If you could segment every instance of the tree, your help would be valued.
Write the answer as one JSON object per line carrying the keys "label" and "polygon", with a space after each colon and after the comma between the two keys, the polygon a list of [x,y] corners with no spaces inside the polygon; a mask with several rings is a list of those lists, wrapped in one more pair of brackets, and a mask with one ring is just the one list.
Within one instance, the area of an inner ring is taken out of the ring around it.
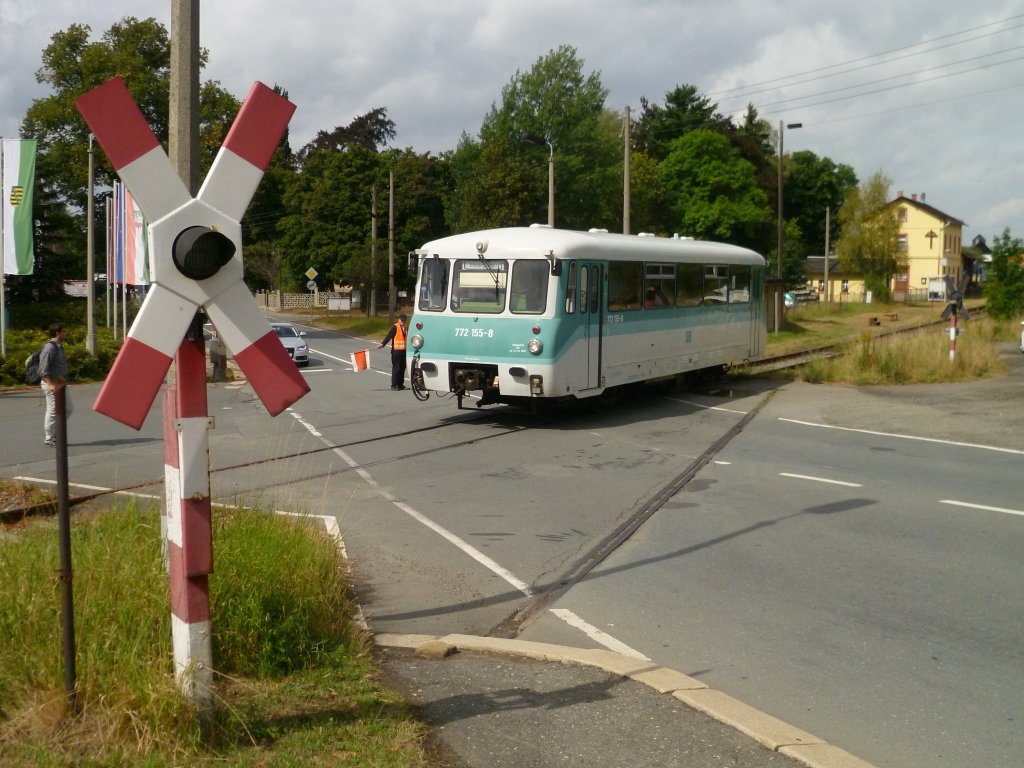
{"label": "tree", "polygon": [[760,228],[772,219],[767,197],[757,183],[754,165],[742,158],[724,135],[713,130],[701,129],[688,133],[672,142],[668,154],[661,166],[662,181],[669,195],[674,227],[681,234],[703,239],[719,240],[752,247],[757,243]]}
{"label": "tree", "polygon": [[709,129],[724,133],[730,130],[731,125],[728,119],[717,112],[717,105],[691,85],[680,85],[665,94],[665,106],[650,103],[646,97],[641,97],[641,110],[635,132],[637,147],[659,162],[666,158],[674,141],[692,131]]}
{"label": "tree", "polygon": [[862,274],[867,289],[883,300],[889,300],[891,275],[907,270],[907,257],[898,250],[899,225],[895,211],[889,204],[889,179],[879,170],[865,182],[851,189],[839,212],[842,235],[837,243],[836,251],[845,274]]}
{"label": "tree", "polygon": [[603,108],[607,93],[597,72],[585,76],[582,63],[572,46],[563,46],[539,58],[528,72],[517,72],[502,90],[501,105],[494,104],[481,125],[479,142],[464,134],[450,164],[453,193],[461,199],[449,208],[449,225],[456,230],[547,221],[548,162],[552,149],[523,143],[523,137],[530,134],[541,137],[553,147],[556,196],[556,225],[568,228],[589,228],[607,221],[613,189],[621,196],[621,144],[618,138],[620,119]]}
{"label": "tree", "polygon": [[994,239],[992,249],[992,261],[988,273],[984,291],[987,311],[994,317],[1005,319],[1024,315],[1024,239],[1012,237],[1008,227]]}
{"label": "tree", "polygon": [[857,178],[853,168],[844,164],[837,164],[828,157],[820,158],[812,151],[798,151],[787,157],[784,163],[785,184],[784,203],[786,220],[795,222],[799,227],[806,252],[813,255],[823,255],[825,247],[825,218],[826,208],[830,209],[829,234],[830,245],[836,243],[839,230],[838,212],[850,191],[857,186]]}
{"label": "tree", "polygon": [[[410,149],[381,151],[381,144],[394,137],[395,127],[384,108],[379,108],[329,132],[322,131],[299,154],[300,168],[287,179],[282,204],[287,212],[279,220],[275,247],[258,250],[264,275],[276,268],[281,270],[278,281],[287,291],[305,283],[304,272],[312,265],[330,282],[368,287],[387,285],[387,244],[389,173],[395,174],[395,253],[405,254],[444,233],[444,212],[441,193],[443,163],[428,154],[419,155]],[[396,259],[396,286],[411,287],[412,280],[406,273],[406,258]],[[374,265],[371,255],[373,199],[376,195],[378,257]]]}
{"label": "tree", "polygon": [[[85,229],[84,215],[88,166],[89,130],[74,105],[76,97],[116,76],[121,76],[156,136],[166,144],[169,120],[169,37],[166,29],[154,19],[139,20],[128,16],[110,27],[97,42],[90,40],[91,28],[78,23],[55,33],[42,53],[42,66],[36,73],[37,82],[51,85],[52,93],[31,103],[21,124],[21,135],[38,140],[37,175],[41,197],[51,202],[37,211],[41,233],[60,232],[60,242],[40,245],[43,271],[60,272],[50,275],[50,284],[60,285],[58,278],[84,277]],[[201,86],[200,103],[200,164],[205,174],[238,109],[240,102],[212,81]],[[102,151],[96,148],[96,186],[98,199],[109,189],[116,175]],[[97,227],[97,253],[103,253],[102,227]],[[204,50],[199,58],[204,65],[207,57]]]}

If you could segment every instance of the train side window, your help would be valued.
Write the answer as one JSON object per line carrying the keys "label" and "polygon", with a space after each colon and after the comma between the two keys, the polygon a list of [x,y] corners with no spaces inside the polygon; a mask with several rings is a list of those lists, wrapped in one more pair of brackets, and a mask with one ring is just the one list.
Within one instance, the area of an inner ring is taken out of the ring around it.
{"label": "train side window", "polygon": [[751,268],[747,265],[732,265],[729,271],[729,303],[747,303],[750,301],[751,285]]}
{"label": "train side window", "polygon": [[700,306],[703,296],[703,277],[702,264],[677,264],[676,291],[676,306]]}
{"label": "train side window", "polygon": [[447,295],[449,271],[449,261],[435,258],[426,258],[422,263],[420,282],[420,292],[417,305],[419,310],[439,312],[445,310]]}
{"label": "train side window", "polygon": [[540,314],[545,312],[550,265],[546,260],[517,260],[513,265],[510,292],[511,298],[510,307],[512,312],[518,314]]}
{"label": "train side window", "polygon": [[728,283],[729,267],[725,265],[704,265],[704,286],[702,303],[706,306],[728,302]]}
{"label": "train side window", "polygon": [[642,304],[641,299],[643,286],[644,264],[637,262],[631,262],[611,261],[608,266],[608,312],[616,312],[641,309]]}
{"label": "train side window", "polygon": [[647,263],[645,267],[644,297],[644,307],[647,309],[668,308],[673,306],[675,291],[675,270],[672,264]]}
{"label": "train side window", "polygon": [[575,313],[576,297],[576,262],[570,262],[565,299],[565,313],[568,315]]}
{"label": "train side window", "polygon": [[600,267],[592,265],[591,270],[590,310],[592,315],[598,315],[600,312]]}
{"label": "train side window", "polygon": [[580,293],[579,312],[583,314],[587,313],[589,296],[588,291],[588,283],[589,271],[587,266],[580,266]]}

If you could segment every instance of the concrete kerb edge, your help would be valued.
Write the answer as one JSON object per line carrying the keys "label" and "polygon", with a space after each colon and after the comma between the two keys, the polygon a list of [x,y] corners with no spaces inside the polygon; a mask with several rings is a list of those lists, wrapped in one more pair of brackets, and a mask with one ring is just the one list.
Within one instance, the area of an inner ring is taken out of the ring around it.
{"label": "concrete kerb edge", "polygon": [[683,673],[612,651],[580,648],[528,641],[457,634],[441,635],[378,634],[373,639],[378,646],[411,650],[430,658],[441,659],[457,651],[468,651],[593,667],[634,680],[664,694],[669,694],[684,704],[751,737],[767,748],[805,764],[810,768],[876,768],[873,765],[811,734],[764,713]]}

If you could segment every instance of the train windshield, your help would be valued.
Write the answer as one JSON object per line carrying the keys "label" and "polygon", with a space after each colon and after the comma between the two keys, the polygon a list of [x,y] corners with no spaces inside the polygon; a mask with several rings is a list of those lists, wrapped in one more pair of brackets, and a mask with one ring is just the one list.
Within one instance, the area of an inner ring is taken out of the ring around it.
{"label": "train windshield", "polygon": [[485,314],[494,313],[501,313],[505,307],[507,288],[508,262],[504,260],[479,259],[459,259],[455,261],[452,279],[451,308],[452,312]]}
{"label": "train windshield", "polygon": [[449,261],[436,258],[429,258],[423,261],[420,282],[420,290],[417,309],[427,311],[443,311],[446,307],[449,271]]}

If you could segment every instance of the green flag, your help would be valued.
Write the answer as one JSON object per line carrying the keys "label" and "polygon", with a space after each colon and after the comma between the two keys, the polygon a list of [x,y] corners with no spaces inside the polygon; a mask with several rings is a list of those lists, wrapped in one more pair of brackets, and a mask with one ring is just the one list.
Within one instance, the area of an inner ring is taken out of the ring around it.
{"label": "green flag", "polygon": [[3,214],[3,270],[5,274],[24,275],[32,274],[34,266],[33,237],[33,194],[35,170],[36,140],[4,140],[3,145],[2,197],[0,204]]}

